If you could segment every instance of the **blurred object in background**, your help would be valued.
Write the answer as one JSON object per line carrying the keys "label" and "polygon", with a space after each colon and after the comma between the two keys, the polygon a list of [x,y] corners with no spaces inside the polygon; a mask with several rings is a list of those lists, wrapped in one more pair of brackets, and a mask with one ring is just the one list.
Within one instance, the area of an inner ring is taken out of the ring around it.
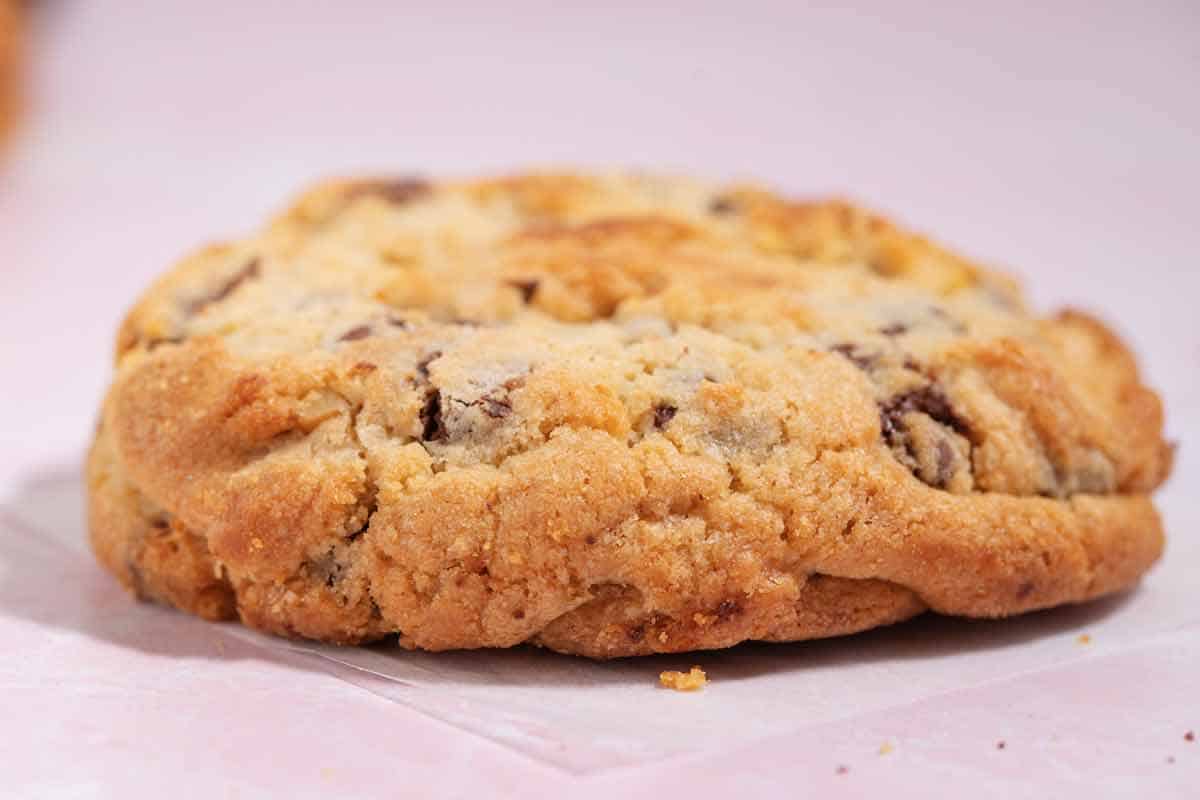
{"label": "blurred object in background", "polygon": [[23,3],[19,0],[0,0],[0,139],[5,138],[15,124],[20,104],[20,93],[22,53],[24,45],[23,20]]}

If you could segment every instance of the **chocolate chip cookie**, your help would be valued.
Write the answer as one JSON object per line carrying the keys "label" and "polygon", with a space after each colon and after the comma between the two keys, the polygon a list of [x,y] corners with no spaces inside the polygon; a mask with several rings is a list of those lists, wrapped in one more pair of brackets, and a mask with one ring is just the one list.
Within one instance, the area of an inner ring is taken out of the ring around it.
{"label": "chocolate chip cookie", "polygon": [[532,644],[598,658],[724,647],[746,640],[788,641],[850,633],[932,611],[993,618],[1086,600],[1131,587],[1160,556],[1164,535],[1150,496],[1171,469],[1160,400],[1140,382],[1134,358],[1113,333],[1085,313],[1034,316],[1010,280],[845,202],[793,202],[757,188],[637,175],[534,175],[494,180],[436,183],[413,179],[340,181],[319,186],[250,238],[209,247],[184,260],[147,291],[118,332],[115,373],[89,458],[90,529],[96,556],[135,594],[215,620],[233,618],[270,633],[350,644],[395,636],[402,646],[435,650]]}

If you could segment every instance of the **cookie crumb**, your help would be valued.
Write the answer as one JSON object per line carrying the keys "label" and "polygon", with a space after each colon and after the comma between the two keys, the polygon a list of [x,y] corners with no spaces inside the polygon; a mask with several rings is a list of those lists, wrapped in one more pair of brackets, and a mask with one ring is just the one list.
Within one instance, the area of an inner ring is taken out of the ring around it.
{"label": "cookie crumb", "polygon": [[1166,759],[1166,763],[1169,764],[1174,764],[1176,759],[1172,756],[1168,756]]}
{"label": "cookie crumb", "polygon": [[1188,742],[1194,742],[1196,737],[1194,731],[1189,730],[1184,733],[1184,740]]}
{"label": "cookie crumb", "polygon": [[886,755],[894,751],[894,746],[889,742],[885,741],[879,748],[879,755]]}
{"label": "cookie crumb", "polygon": [[996,750],[1002,750],[1006,748],[1006,741],[1002,740],[998,740],[996,744]]}
{"label": "cookie crumb", "polygon": [[1087,634],[1080,634],[1076,640],[1078,644],[1083,645],[1089,645],[1092,641],[1092,637]]}
{"label": "cookie crumb", "polygon": [[678,691],[695,691],[703,688],[708,682],[706,673],[699,666],[693,666],[687,674],[677,671],[664,671],[660,673],[659,680],[661,686]]}
{"label": "cookie crumb", "polygon": [[848,774],[849,770],[847,766],[843,765],[839,765],[835,770],[835,774],[840,775],[844,775]]}

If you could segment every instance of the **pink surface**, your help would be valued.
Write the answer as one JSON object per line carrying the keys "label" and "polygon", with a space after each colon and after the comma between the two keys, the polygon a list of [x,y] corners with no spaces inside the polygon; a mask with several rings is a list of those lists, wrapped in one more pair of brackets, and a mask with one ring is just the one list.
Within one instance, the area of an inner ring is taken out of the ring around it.
{"label": "pink surface", "polygon": [[[1120,12],[1085,4],[1038,13],[1000,9],[992,16],[950,5],[899,12],[887,4],[837,11],[741,3],[710,11],[611,7],[567,14],[550,4],[506,3],[485,11],[452,1],[406,11],[396,4],[59,3],[48,4],[38,42],[35,112],[0,173],[0,363],[8,376],[0,401],[0,755],[0,793],[23,797],[160,796],[409,796],[570,792],[572,796],[742,793],[927,796],[931,789],[998,797],[1053,794],[1191,796],[1200,777],[1200,744],[1183,741],[1186,729],[1200,730],[1200,616],[1193,599],[1200,561],[1195,535],[1200,339],[1194,308],[1200,284],[1195,188],[1200,182],[1200,67],[1194,55],[1200,17],[1186,4]],[[676,696],[652,688],[660,661],[597,667],[534,654],[438,657],[299,651],[130,602],[82,553],[77,465],[107,373],[110,335],[126,304],[153,275],[193,245],[246,230],[300,185],[324,173],[354,171],[465,172],[549,163],[621,164],[762,178],[795,193],[843,192],[870,202],[956,246],[1019,271],[1042,306],[1070,303],[1104,310],[1138,345],[1151,380],[1166,391],[1173,435],[1184,441],[1177,476],[1161,498],[1171,540],[1168,558],[1130,598],[1006,623],[972,625],[932,620],[840,642],[698,656],[715,680],[702,695]]]}

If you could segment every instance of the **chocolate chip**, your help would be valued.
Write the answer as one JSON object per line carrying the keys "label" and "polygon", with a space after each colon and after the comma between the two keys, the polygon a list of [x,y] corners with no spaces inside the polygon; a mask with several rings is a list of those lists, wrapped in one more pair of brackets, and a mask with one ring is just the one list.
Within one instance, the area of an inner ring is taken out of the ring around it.
{"label": "chocolate chip", "polygon": [[868,370],[873,368],[878,362],[878,355],[866,354],[859,350],[857,345],[849,343],[842,343],[830,347],[831,351],[839,353],[845,357],[861,370]]}
{"label": "chocolate chip", "polygon": [[654,409],[654,427],[660,430],[670,423],[677,413],[677,407],[669,404],[657,404]]}
{"label": "chocolate chip", "polygon": [[441,396],[439,390],[433,389],[428,392],[425,403],[418,415],[423,425],[422,440],[428,442],[445,440],[448,434],[444,426],[444,421],[442,417],[442,411]]}
{"label": "chocolate chip", "polygon": [[741,605],[738,602],[730,600],[725,600],[720,603],[713,612],[720,622],[725,622],[742,611]]}
{"label": "chocolate chip", "polygon": [[917,477],[934,488],[947,489],[956,472],[961,459],[949,438],[950,433],[939,436],[934,450],[923,457],[918,453],[908,427],[907,415],[915,413],[924,414],[937,423],[953,432],[968,438],[968,426],[952,407],[948,399],[935,383],[896,397],[880,407],[881,432],[885,441],[897,454],[898,459],[909,466]]}
{"label": "chocolate chip", "polygon": [[508,285],[518,290],[521,294],[524,303],[528,304],[532,299],[540,285],[540,281],[535,279],[529,280],[519,280],[509,281]]}
{"label": "chocolate chip", "polygon": [[213,292],[208,295],[190,302],[187,306],[187,313],[194,315],[210,305],[220,302],[226,299],[244,283],[260,276],[260,258],[254,257],[247,262],[242,268],[223,283]]}
{"label": "chocolate chip", "polygon": [[909,327],[905,323],[894,322],[880,329],[880,334],[889,337],[895,337],[903,335],[909,331]]}
{"label": "chocolate chip", "polygon": [[430,364],[442,356],[442,352],[439,350],[427,354],[416,363],[416,370],[421,377],[427,380],[430,374],[429,369]]}
{"label": "chocolate chip", "polygon": [[340,336],[338,342],[344,342],[360,340],[369,337],[372,333],[372,328],[368,325],[359,325],[349,330]]}
{"label": "chocolate chip", "polygon": [[468,401],[457,398],[449,398],[454,402],[466,407],[475,407],[481,410],[485,415],[494,419],[499,419],[507,416],[513,411],[510,403],[504,396],[485,395],[473,401]]}
{"label": "chocolate chip", "polygon": [[432,185],[423,179],[411,178],[360,181],[349,188],[346,194],[347,198],[352,200],[365,196],[376,196],[396,205],[404,205],[423,198],[431,194],[433,189]]}
{"label": "chocolate chip", "polygon": [[407,329],[411,326],[408,321],[397,316],[389,314],[386,318],[386,322],[390,325],[402,329]]}
{"label": "chocolate chip", "polygon": [[1035,589],[1035,584],[1031,581],[1026,581],[1021,583],[1016,592],[1016,598],[1019,600],[1023,600],[1029,597]]}
{"label": "chocolate chip", "polygon": [[641,642],[645,635],[645,624],[640,624],[628,629],[627,634],[630,641],[636,643]]}
{"label": "chocolate chip", "polygon": [[946,488],[954,475],[957,456],[951,444],[946,439],[940,439],[937,444],[937,488]]}
{"label": "chocolate chip", "polygon": [[733,213],[738,210],[738,205],[734,200],[726,196],[717,196],[712,199],[708,205],[709,212],[716,215],[725,215]]}
{"label": "chocolate chip", "polygon": [[483,413],[492,418],[497,419],[508,416],[512,410],[510,403],[506,400],[488,396],[480,397],[479,403]]}
{"label": "chocolate chip", "polygon": [[521,620],[525,619],[526,613],[523,609],[519,609],[513,612],[513,618],[517,620]]}
{"label": "chocolate chip", "polygon": [[598,539],[593,535],[588,535],[585,539],[585,543],[588,545],[594,545]]}
{"label": "chocolate chip", "polygon": [[922,388],[895,397],[881,408],[881,425],[884,436],[891,444],[896,437],[904,428],[903,417],[909,413],[915,412],[924,413],[935,421],[964,436],[968,434],[969,429],[966,423],[956,414],[942,390],[933,383]]}

